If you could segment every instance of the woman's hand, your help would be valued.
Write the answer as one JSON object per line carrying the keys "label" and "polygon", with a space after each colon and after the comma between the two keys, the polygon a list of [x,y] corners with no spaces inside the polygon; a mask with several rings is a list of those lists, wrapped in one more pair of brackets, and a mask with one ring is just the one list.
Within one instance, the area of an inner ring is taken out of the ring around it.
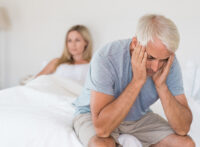
{"label": "woman's hand", "polygon": [[133,51],[132,52],[131,62],[132,66],[133,76],[133,81],[136,82],[141,83],[143,85],[145,83],[147,75],[146,70],[146,64],[147,56],[146,49],[143,45],[142,47],[138,42],[136,46],[135,46]]}

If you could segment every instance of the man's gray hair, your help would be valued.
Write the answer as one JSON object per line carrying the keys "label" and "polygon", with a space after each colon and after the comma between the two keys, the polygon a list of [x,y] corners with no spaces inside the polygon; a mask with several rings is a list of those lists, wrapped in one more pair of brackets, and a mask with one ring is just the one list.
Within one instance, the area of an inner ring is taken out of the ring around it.
{"label": "man's gray hair", "polygon": [[151,15],[146,15],[140,18],[136,29],[136,34],[137,40],[142,44],[140,45],[146,46],[149,41],[151,41],[153,42],[155,38],[157,38],[161,40],[163,44],[167,47],[167,49],[173,52],[175,52],[177,49],[179,45],[180,39],[178,30],[175,24],[169,19],[161,15],[149,14]]}

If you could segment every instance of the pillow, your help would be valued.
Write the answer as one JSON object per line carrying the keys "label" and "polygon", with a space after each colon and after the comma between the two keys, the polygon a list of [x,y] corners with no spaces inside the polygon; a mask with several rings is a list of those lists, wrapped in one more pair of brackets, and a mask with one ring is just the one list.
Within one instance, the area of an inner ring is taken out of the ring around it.
{"label": "pillow", "polygon": [[196,66],[195,62],[191,61],[189,61],[185,63],[182,67],[183,82],[184,86],[185,94],[187,98],[188,96],[188,98],[192,96],[193,89],[194,85],[195,76],[196,72]]}
{"label": "pillow", "polygon": [[195,100],[200,100],[200,66],[198,66],[196,70],[196,72],[194,82],[192,94],[192,98],[193,96]]}

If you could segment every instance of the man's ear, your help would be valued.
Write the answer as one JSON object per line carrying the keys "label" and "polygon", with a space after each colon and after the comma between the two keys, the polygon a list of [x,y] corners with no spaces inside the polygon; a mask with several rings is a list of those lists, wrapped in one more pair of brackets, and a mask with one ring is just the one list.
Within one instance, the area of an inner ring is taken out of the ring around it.
{"label": "man's ear", "polygon": [[131,45],[131,49],[134,49],[137,43],[137,39],[138,38],[134,37],[132,39]]}

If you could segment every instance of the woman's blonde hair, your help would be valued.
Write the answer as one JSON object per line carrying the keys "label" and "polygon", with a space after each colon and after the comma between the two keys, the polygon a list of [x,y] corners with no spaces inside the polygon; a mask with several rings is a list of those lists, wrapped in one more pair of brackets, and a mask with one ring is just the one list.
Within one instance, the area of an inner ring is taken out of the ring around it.
{"label": "woman's blonde hair", "polygon": [[74,60],[71,54],[68,49],[67,45],[67,41],[69,33],[73,31],[77,31],[83,38],[87,44],[83,53],[83,59],[89,62],[90,62],[92,55],[92,39],[89,31],[86,26],[80,25],[74,25],[76,26],[72,26],[68,31],[66,35],[65,40],[64,50],[61,56],[58,60],[57,65],[56,67],[63,63],[74,64],[75,61]]}
{"label": "woman's blonde hair", "polygon": [[167,47],[167,49],[173,52],[175,52],[177,49],[179,45],[180,39],[178,30],[175,24],[169,19],[161,15],[151,14],[150,15],[146,15],[140,18],[140,19],[137,26],[136,32],[136,36],[138,40],[142,45],[146,46],[149,41],[151,41],[153,42],[155,38],[157,38],[161,40],[163,44]]}

